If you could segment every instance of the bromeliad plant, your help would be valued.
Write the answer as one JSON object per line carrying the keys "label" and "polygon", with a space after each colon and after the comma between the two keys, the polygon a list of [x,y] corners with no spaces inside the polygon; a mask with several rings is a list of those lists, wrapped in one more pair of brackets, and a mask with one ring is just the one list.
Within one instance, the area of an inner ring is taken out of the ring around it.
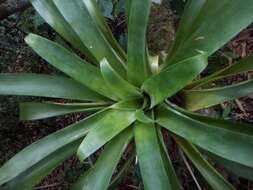
{"label": "bromeliad plant", "polygon": [[[205,69],[208,63],[208,57],[212,54],[253,21],[253,0],[240,1],[236,0],[189,0],[184,13],[175,41],[169,51],[166,59],[149,56],[146,40],[146,32],[151,4],[151,0],[127,0],[128,44],[127,55],[121,48],[113,36],[100,13],[94,0],[30,0],[34,7],[47,22],[75,49],[85,56],[84,60],[72,51],[42,37],[32,34],[28,35],[25,40],[30,47],[49,63],[70,77],[54,76],[38,74],[0,74],[0,93],[4,95],[15,95],[34,96],[69,99],[76,103],[56,103],[52,102],[32,103],[23,103],[20,107],[20,116],[22,120],[34,120],[58,116],[64,114],[88,111],[94,113],[83,120],[54,133],[25,148],[0,168],[0,183],[6,189],[30,189],[38,183],[58,165],[76,152],[82,162],[105,145],[104,149],[94,166],[85,173],[71,189],[92,190],[113,189],[113,182],[117,178],[111,180],[115,168],[130,141],[134,140],[136,147],[136,152],[132,152],[132,158],[136,155],[139,165],[145,189],[174,190],[181,189],[164,142],[161,127],[169,130],[172,137],[185,154],[200,172],[213,189],[224,190],[235,189],[232,185],[223,178],[203,156],[202,152],[242,177],[253,180],[253,128],[249,125],[211,118],[192,112],[204,108],[253,93],[253,80],[246,81],[235,85],[209,89],[207,84],[219,79],[253,69],[253,57],[249,57],[216,73],[201,79],[195,79]],[[127,169],[132,159],[128,160],[122,170]],[[178,105],[174,100],[176,96],[180,100]],[[120,170],[119,175],[124,172]]]}

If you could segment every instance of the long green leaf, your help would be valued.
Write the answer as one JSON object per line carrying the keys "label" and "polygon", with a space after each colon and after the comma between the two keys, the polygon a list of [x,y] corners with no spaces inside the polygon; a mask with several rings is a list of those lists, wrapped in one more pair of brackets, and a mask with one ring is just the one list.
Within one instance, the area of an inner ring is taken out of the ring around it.
{"label": "long green leaf", "polygon": [[83,0],[83,2],[85,5],[87,10],[88,10],[91,17],[94,22],[101,31],[111,45],[115,50],[121,57],[124,61],[126,58],[126,54],[120,46],[118,42],[117,42],[105,20],[98,7],[96,2],[93,0]]}
{"label": "long green leaf", "polygon": [[253,181],[253,169],[252,167],[248,167],[237,163],[223,158],[216,155],[212,154],[208,152],[207,155],[213,159],[219,164],[220,164],[236,175],[247,179]]}
{"label": "long green leaf", "polygon": [[135,157],[135,153],[132,153],[131,157],[126,160],[124,164],[115,177],[111,182],[109,188],[107,189],[111,190],[115,190],[115,189],[117,186],[118,185],[122,182],[123,179],[127,174],[130,168],[130,167],[136,156]]}
{"label": "long green leaf", "polygon": [[103,103],[89,103],[65,104],[49,102],[40,103],[36,102],[28,102],[26,103],[21,103],[20,106],[20,119],[23,120],[34,120],[41,119],[58,116],[77,112],[90,111],[97,111],[102,109],[109,104]]}
{"label": "long green leaf", "polygon": [[128,24],[128,60],[128,66],[127,70],[128,74],[128,78],[131,82],[137,86],[141,86],[143,82],[147,79],[150,73],[150,69],[147,57],[146,50],[147,52],[146,35],[148,22],[150,10],[151,8],[151,0],[143,0],[141,1],[131,1],[130,6],[130,12]]}
{"label": "long green leaf", "polygon": [[[241,133],[251,135],[253,135],[253,129],[252,125],[241,123],[223,120],[223,119],[212,118],[200,115],[200,114],[189,112],[187,111],[174,106],[177,110],[194,119],[207,124],[212,125],[226,129],[231,130],[236,133]],[[253,181],[253,169],[252,167],[248,167],[243,165],[223,158],[209,152],[204,152],[209,156],[224,166],[229,170],[235,173],[235,174]]]}
{"label": "long green leaf", "polygon": [[[229,129],[225,128],[217,127],[195,120],[179,112],[172,108],[163,106],[159,110],[159,118],[157,118],[159,124],[164,127],[176,134],[186,139],[200,147],[212,153],[229,160],[239,163],[249,167],[253,166],[252,160],[253,158],[253,135],[243,133],[239,133],[233,130],[233,128]],[[237,153],[240,152],[240,154]]]}
{"label": "long green leaf", "polygon": [[101,71],[105,81],[107,84],[107,85],[116,96],[120,99],[128,98],[138,96],[139,96],[140,98],[141,94],[137,88],[138,87],[136,87],[129,83],[125,80],[118,74],[115,71],[110,65],[106,59],[103,59],[100,64]]}
{"label": "long green leaf", "polygon": [[158,139],[154,124],[145,124],[138,122],[135,123],[134,130],[135,142],[137,151],[137,155],[143,181],[145,190],[155,190],[153,189],[162,190],[167,190],[172,189],[171,183],[166,171],[165,167],[161,153]]}
{"label": "long green leaf", "polygon": [[76,55],[70,52],[66,49],[54,42],[48,40],[42,37],[33,34],[29,34],[25,39],[26,43],[43,58],[55,67],[62,71],[74,79],[78,81],[93,90],[99,93],[108,97],[111,97],[111,92],[109,92],[107,87],[104,83],[104,80],[98,68],[92,65],[87,63]]}
{"label": "long green leaf", "polygon": [[59,165],[65,160],[73,154],[74,154],[78,147],[81,141],[80,142],[80,139],[76,141],[65,146],[54,152],[36,164],[34,165],[24,172],[20,174],[5,185],[3,189],[6,190],[12,190],[16,189],[21,190],[31,190],[34,188],[31,188],[41,182],[41,180],[45,177],[55,168]]}
{"label": "long green leaf", "polygon": [[167,174],[170,180],[172,189],[175,190],[181,190],[182,188],[180,184],[179,180],[174,169],[173,165],[168,153],[165,142],[164,141],[162,131],[160,126],[158,129],[158,134],[160,147],[163,160]]}
{"label": "long green leaf", "polygon": [[54,0],[54,2],[64,17],[78,35],[84,44],[89,48],[91,53],[95,56],[98,62],[99,62],[104,58],[111,61],[110,62],[113,68],[122,76],[126,76],[126,71],[125,67],[124,62],[110,44],[106,38],[96,25],[94,21],[82,0],[71,0],[73,1],[65,0]]}
{"label": "long green leaf", "polygon": [[176,34],[176,38],[170,51],[169,50],[169,55],[166,59],[170,59],[170,56],[174,56],[173,55],[184,42],[189,36],[191,34],[191,30],[192,26],[193,25],[195,20],[199,14],[202,8],[206,1],[207,0],[188,0],[188,1],[185,7],[184,12],[181,19],[179,28]]}
{"label": "long green leaf", "polygon": [[183,44],[172,56],[168,58],[168,63],[174,63],[189,57],[193,56],[196,49],[207,52],[210,55],[220,48],[224,45],[235,36],[242,30],[248,26],[253,20],[253,16],[252,12],[253,6],[253,2],[250,0],[246,0],[242,3],[237,0],[222,0],[224,1],[216,0],[207,0],[196,18],[192,27],[190,37],[187,38]]}
{"label": "long green leaf", "polygon": [[111,141],[108,145],[106,145],[105,149],[101,154],[95,165],[85,174],[78,181],[71,189],[76,190],[106,190],[110,184],[110,180],[123,152],[126,148],[129,142],[132,139],[133,135],[132,130],[131,128],[124,131],[116,137],[113,139]]}
{"label": "long green leaf", "polygon": [[32,96],[46,97],[57,98],[61,98],[77,100],[97,100],[104,101],[108,99],[100,95],[84,86],[78,82],[68,78],[64,77],[47,75],[39,74],[11,74],[8,73],[4,74],[0,74],[0,95],[9,95]]}
{"label": "long green leaf", "polygon": [[151,99],[151,107],[155,106],[156,105],[168,97],[173,95],[175,94],[184,87],[195,78],[199,74],[204,70],[207,65],[207,55],[204,53],[202,53],[198,55],[185,60],[176,64],[172,65],[165,70],[145,81],[142,87],[142,89],[150,95]]}
{"label": "long green leaf", "polygon": [[179,145],[187,156],[192,162],[211,186],[214,189],[231,190],[235,190],[235,188],[228,182],[224,179],[222,175],[217,172],[208,161],[206,161],[198,150],[193,145],[182,138],[178,136],[174,136],[174,138]]}
{"label": "long green leaf", "polygon": [[204,78],[193,83],[189,85],[191,89],[195,89],[200,87],[204,85],[213,81],[221,79],[227,77],[239,74],[245,72],[252,71],[253,69],[253,56],[250,56],[241,60],[237,63],[220,70]]}
{"label": "long green leaf", "polygon": [[34,143],[27,147],[17,154],[7,162],[0,168],[0,185],[11,180],[20,174],[28,170],[37,164],[51,154],[65,146],[79,139],[85,135],[90,129],[94,127],[99,120],[105,116],[107,112],[103,112],[98,114],[91,116],[80,122],[60,130]]}
{"label": "long green leaf", "polygon": [[96,123],[93,128],[88,134],[83,141],[79,147],[77,152],[78,156],[81,161],[85,160],[85,159],[96,151],[108,142],[122,131],[132,124],[135,120],[135,116],[134,112],[125,110],[110,110],[110,112],[98,121]]}
{"label": "long green leaf", "polygon": [[210,89],[196,90],[186,90],[182,93],[182,97],[184,100],[184,105],[186,109],[191,110],[198,110],[200,109],[209,107],[214,105],[219,104],[225,101],[231,100],[245,96],[250,95],[253,91],[253,80],[248,80],[250,81],[245,81],[238,84],[232,85],[226,87],[222,87]]}
{"label": "long green leaf", "polygon": [[31,3],[36,10],[48,24],[66,40],[74,47],[78,49],[84,54],[94,63],[98,63],[98,62],[93,56],[90,52],[89,48],[83,44],[79,37],[71,27],[66,21],[57,8],[52,0],[30,0]]}

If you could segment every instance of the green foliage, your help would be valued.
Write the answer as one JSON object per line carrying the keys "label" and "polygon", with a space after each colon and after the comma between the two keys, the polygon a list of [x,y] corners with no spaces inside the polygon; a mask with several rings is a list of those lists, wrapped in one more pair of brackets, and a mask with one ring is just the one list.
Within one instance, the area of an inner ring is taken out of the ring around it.
{"label": "green foliage", "polygon": [[[104,13],[101,13],[98,4],[92,0],[30,0],[34,7],[47,23],[53,27],[74,49],[78,49],[83,56],[81,57],[68,48],[34,34],[29,34],[25,40],[29,46],[50,64],[65,73],[66,77],[32,74],[0,74],[0,94],[5,95],[37,96],[71,100],[74,103],[34,102],[20,104],[20,118],[24,120],[33,120],[47,118],[75,112],[94,112],[89,117],[56,132],[32,144],[20,152],[0,168],[0,183],[4,189],[31,189],[53,170],[56,166],[76,152],[79,159],[83,161],[100,149],[105,146],[94,166],[90,169],[73,185],[72,189],[88,189],[101,190],[114,188],[131,164],[133,157],[137,156],[144,187],[148,190],[173,190],[181,188],[165,145],[161,129],[172,131],[171,136],[203,176],[213,189],[235,189],[232,185],[223,178],[205,158],[202,153],[206,154],[240,176],[252,180],[253,166],[253,130],[252,126],[203,116],[192,112],[204,108],[253,93],[253,80],[247,81],[231,86],[209,89],[207,84],[222,78],[251,70],[253,58],[249,57],[232,66],[226,68],[202,79],[196,77],[208,66],[208,57],[253,21],[253,0],[246,0],[242,3],[237,0],[188,0],[175,41],[165,60],[150,57],[146,41],[146,32],[152,0],[135,1],[127,0],[126,5],[128,28],[128,54],[120,47],[106,23],[102,15],[111,13],[111,8],[106,8]],[[130,159],[114,179],[111,179],[118,163],[127,146],[132,139],[136,144],[136,152],[132,150]],[[180,107],[175,104],[175,96],[181,99]]]}

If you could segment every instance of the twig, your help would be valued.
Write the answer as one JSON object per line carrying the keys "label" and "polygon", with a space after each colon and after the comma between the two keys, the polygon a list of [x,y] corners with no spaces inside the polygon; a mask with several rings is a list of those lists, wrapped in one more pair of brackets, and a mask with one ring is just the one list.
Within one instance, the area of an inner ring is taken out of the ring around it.
{"label": "twig", "polygon": [[179,152],[185,164],[193,179],[198,189],[198,190],[202,190],[202,189],[197,180],[193,172],[191,167],[186,158],[184,155],[184,154],[180,148],[179,151]]}
{"label": "twig", "polygon": [[52,184],[42,186],[36,187],[35,186],[34,190],[46,189],[47,188],[57,186],[61,184],[59,183],[56,183]]}
{"label": "twig", "polygon": [[243,114],[247,114],[247,113],[242,104],[237,98],[235,101],[238,107],[243,113]]}

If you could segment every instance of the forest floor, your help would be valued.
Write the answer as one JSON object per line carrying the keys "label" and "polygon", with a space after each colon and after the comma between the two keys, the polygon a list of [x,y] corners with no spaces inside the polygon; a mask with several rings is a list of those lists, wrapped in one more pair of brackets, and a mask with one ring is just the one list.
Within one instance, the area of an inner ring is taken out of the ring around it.
{"label": "forest floor", "polygon": [[[59,43],[64,43],[62,39],[46,24],[30,9],[21,15],[15,15],[0,22],[0,73],[19,73],[23,72],[32,73],[56,74],[60,75],[63,74],[50,66],[33,52],[24,42],[24,37],[31,32],[39,34],[56,41]],[[81,114],[72,114],[54,119],[48,119],[37,122],[20,122],[18,117],[19,113],[18,106],[20,102],[29,101],[38,101],[42,100],[38,98],[7,96],[0,96],[0,166],[18,152],[28,145],[40,139],[45,136],[62,128],[69,124],[77,121],[85,116]],[[178,17],[164,6],[157,6],[153,8],[150,24],[148,41],[150,49],[155,53],[166,51],[175,35],[175,29],[178,24]],[[222,66],[234,63],[237,60],[247,56],[253,54],[253,26],[250,26],[242,32],[222,49],[215,54],[211,61],[213,62],[206,72],[210,73],[218,69]],[[85,164],[81,164],[75,156],[73,156],[52,172],[52,174],[44,179],[43,182],[33,189],[54,190],[62,190],[69,189],[69,187],[89,166]],[[246,97],[233,101],[227,102],[219,106],[204,111],[204,113],[217,117],[221,117],[225,119],[248,122],[253,124],[253,94],[252,97]],[[175,142],[168,142],[170,146],[169,150],[178,175],[185,190],[193,190],[197,189],[194,181],[184,164],[182,159],[176,150]],[[128,190],[141,189],[139,170],[133,165],[131,169],[122,183],[118,185],[118,190]],[[243,190],[253,190],[253,184],[247,180],[236,177],[220,166],[217,166],[218,170],[238,189]],[[109,23],[118,37],[122,33],[126,32],[124,17],[121,16]],[[253,77],[252,73],[245,73],[237,76],[228,78],[220,82],[223,84],[230,84]],[[209,189],[199,173],[193,168],[196,177],[200,179],[201,186],[205,189]]]}

